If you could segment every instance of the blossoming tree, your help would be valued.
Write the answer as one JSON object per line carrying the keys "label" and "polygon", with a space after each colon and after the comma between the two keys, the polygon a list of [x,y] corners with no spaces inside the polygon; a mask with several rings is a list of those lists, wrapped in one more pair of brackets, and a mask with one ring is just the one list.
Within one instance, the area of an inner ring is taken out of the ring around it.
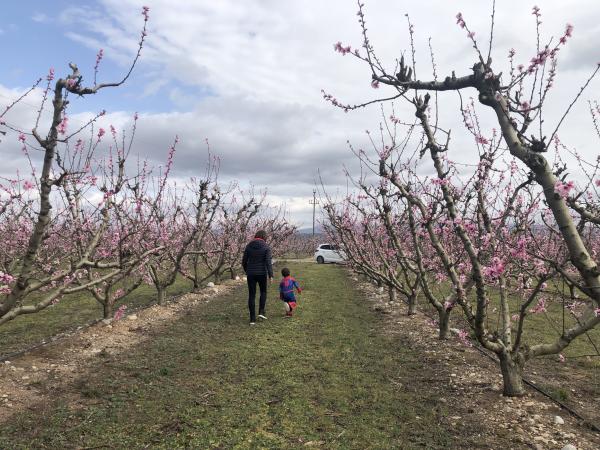
{"label": "blossoming tree", "polygon": [[[102,112],[81,127],[71,130],[68,112],[69,96],[84,97],[95,94],[106,88],[121,86],[127,81],[139,58],[145,40],[149,9],[145,6],[142,11],[144,22],[137,52],[128,71],[119,82],[97,83],[98,68],[103,57],[102,50],[98,53],[92,81],[85,80],[77,65],[70,63],[70,74],[57,80],[53,68],[48,74],[36,120],[29,131],[8,125],[5,119],[13,107],[41,83],[40,79],[30,91],[5,108],[0,117],[0,124],[12,133],[16,134],[25,155],[32,162],[31,171],[35,180],[14,178],[3,185],[1,226],[4,232],[19,227],[18,238],[3,239],[11,249],[3,252],[3,273],[1,278],[0,325],[22,314],[35,313],[58,301],[63,295],[90,289],[128,269],[135,262],[103,258],[98,251],[99,244],[105,235],[120,205],[111,198],[117,194],[94,175],[94,154],[104,135],[104,129],[94,133],[93,126]],[[30,149],[42,151],[43,160],[39,171],[30,155]],[[103,275],[81,282],[92,268],[107,269]],[[50,122],[46,133],[42,132],[44,117],[51,97]],[[86,130],[91,130],[91,144],[78,137]],[[95,197],[103,200],[93,205],[89,204]],[[125,162],[119,161],[119,171]]]}
{"label": "blossoming tree", "polygon": [[[454,303],[458,304],[478,343],[498,356],[503,377],[505,395],[521,395],[523,391],[521,375],[526,362],[534,357],[559,353],[574,340],[600,323],[600,273],[596,259],[594,237],[598,236],[596,165],[581,163],[583,184],[567,179],[568,173],[560,155],[570,149],[559,139],[558,131],[568,113],[600,69],[597,65],[573,101],[547,135],[544,129],[550,121],[542,112],[555,80],[558,55],[571,36],[574,28],[568,24],[556,43],[541,44],[539,7],[533,9],[538,35],[535,55],[528,64],[514,65],[515,52],[510,50],[508,76],[495,69],[490,56],[493,48],[493,22],[486,56],[461,13],[455,17],[473,45],[475,61],[470,73],[460,76],[453,73],[440,81],[432,54],[432,80],[417,80],[414,45],[409,64],[403,56],[391,71],[378,58],[368,37],[363,4],[359,3],[358,15],[363,39],[361,50],[337,43],[334,49],[344,55],[350,54],[368,66],[372,88],[389,87],[395,94],[356,105],[345,104],[325,92],[324,99],[346,111],[395,99],[412,105],[421,134],[420,157],[429,157],[436,178],[420,182],[421,190],[416,196],[401,179],[401,175],[382,158],[382,177],[394,184],[407,202],[409,211],[417,211],[421,217],[409,216],[427,230],[427,236],[455,294]],[[474,101],[468,106],[460,105],[466,133],[471,134],[478,153],[478,163],[466,181],[458,177],[451,159],[450,133],[439,126],[436,105],[443,92],[461,92],[469,88],[477,91],[479,103],[493,112],[498,129],[486,135],[480,127]],[[543,312],[547,302],[564,296],[564,291],[548,289],[548,283],[562,283],[580,297],[581,307],[576,319],[549,342],[524,342],[528,314]],[[490,325],[489,314],[496,304],[499,312],[497,326]],[[545,155],[551,148],[558,154],[553,164]],[[428,207],[422,199],[432,197],[438,207]],[[502,161],[505,150],[515,161]],[[409,33],[412,44],[415,29],[409,24]],[[439,246],[440,236],[444,236],[444,247]],[[434,106],[430,92],[436,93]]]}

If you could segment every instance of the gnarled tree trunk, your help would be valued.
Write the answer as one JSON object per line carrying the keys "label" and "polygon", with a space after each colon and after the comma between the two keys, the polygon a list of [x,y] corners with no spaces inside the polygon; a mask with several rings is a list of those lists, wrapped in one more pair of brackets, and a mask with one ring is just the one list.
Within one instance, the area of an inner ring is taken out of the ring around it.
{"label": "gnarled tree trunk", "polygon": [[507,353],[503,353],[499,355],[500,360],[500,364],[503,380],[503,395],[510,397],[521,396],[525,393],[522,376],[523,366],[524,364],[517,359],[517,360]]}
{"label": "gnarled tree trunk", "polygon": [[166,289],[163,288],[159,286],[156,286],[157,292],[157,301],[159,305],[163,305],[165,303],[166,299]]}
{"label": "gnarled tree trunk", "polygon": [[413,291],[408,297],[408,315],[415,315],[417,311],[416,306],[417,308],[417,295],[416,291]]}
{"label": "gnarled tree trunk", "polygon": [[438,310],[439,324],[439,339],[444,340],[448,339],[449,331],[449,322],[450,312],[444,309]]}
{"label": "gnarled tree trunk", "polygon": [[103,303],[103,318],[106,319],[112,319],[113,317],[113,304],[109,301],[108,300]]}

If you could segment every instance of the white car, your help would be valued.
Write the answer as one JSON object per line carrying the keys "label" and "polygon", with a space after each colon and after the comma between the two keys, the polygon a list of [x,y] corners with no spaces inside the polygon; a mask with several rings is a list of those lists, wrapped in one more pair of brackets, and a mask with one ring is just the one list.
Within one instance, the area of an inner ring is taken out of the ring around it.
{"label": "white car", "polygon": [[344,252],[340,250],[335,246],[330,244],[321,244],[315,252],[314,257],[317,263],[321,264],[326,263],[338,263],[345,262],[346,258]]}

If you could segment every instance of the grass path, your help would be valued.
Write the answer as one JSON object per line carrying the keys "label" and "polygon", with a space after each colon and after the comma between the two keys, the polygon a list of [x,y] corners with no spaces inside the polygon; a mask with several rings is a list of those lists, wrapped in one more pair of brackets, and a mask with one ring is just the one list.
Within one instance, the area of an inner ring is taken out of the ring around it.
{"label": "grass path", "polygon": [[0,430],[0,448],[241,448],[297,448],[318,447],[331,449],[452,448],[452,432],[440,423],[440,417],[448,413],[438,406],[433,394],[404,388],[427,369],[415,354],[396,340],[379,333],[379,316],[371,310],[340,267],[297,263],[289,266],[305,290],[294,319],[283,319],[283,307],[276,298],[276,285],[271,286],[267,310],[269,319],[251,328],[248,324],[244,288],[191,310],[174,326],[156,331],[152,339],[124,354],[99,358],[96,369],[78,382],[73,391],[85,402],[69,402],[69,396],[60,395],[55,402],[15,416]]}

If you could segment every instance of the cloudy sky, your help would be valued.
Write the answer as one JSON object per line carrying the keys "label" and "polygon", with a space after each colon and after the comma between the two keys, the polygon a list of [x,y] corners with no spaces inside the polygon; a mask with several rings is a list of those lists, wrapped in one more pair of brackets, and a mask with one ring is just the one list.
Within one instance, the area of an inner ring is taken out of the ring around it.
{"label": "cloudy sky", "polygon": [[[149,36],[139,64],[125,86],[81,100],[75,98],[70,107],[72,118],[82,118],[106,108],[106,120],[119,128],[126,127],[135,111],[140,113],[139,132],[134,151],[158,164],[162,161],[175,134],[181,138],[173,173],[179,179],[203,173],[208,138],[212,152],[221,157],[221,178],[268,189],[270,203],[286,203],[292,219],[301,226],[310,227],[311,207],[308,202],[320,174],[329,192],[346,191],[342,167],[355,168],[346,140],[360,147],[366,145],[365,129],[377,130],[382,115],[378,106],[345,114],[322,101],[321,88],[347,103],[359,103],[387,93],[370,87],[370,71],[356,59],[333,52],[333,44],[339,41],[357,48],[362,41],[356,15],[357,5],[354,0],[131,0],[65,1],[23,0],[4,2],[0,24],[0,110],[53,66],[59,76],[67,75],[67,62],[76,62],[89,80],[98,49],[105,50],[99,81],[112,81],[121,77],[134,54],[142,22],[141,5],[150,6]],[[415,2],[396,0],[365,0],[369,35],[382,60],[392,69],[396,58],[410,48],[405,16],[406,12],[415,26],[418,78],[430,78],[428,40],[431,36],[439,74],[467,75],[476,58],[464,31],[456,25],[455,15],[460,11],[485,48],[488,40],[491,1],[480,0]],[[574,25],[574,38],[561,53],[558,79],[545,116],[549,135],[563,111],[599,61],[600,3],[596,0],[541,0],[544,40],[561,35],[567,22]],[[495,43],[492,54],[496,70],[506,70],[508,49],[515,48],[517,61],[526,64],[535,54],[535,22],[530,10],[535,3],[519,0],[500,0],[497,5]],[[586,155],[597,155],[598,140],[594,140],[586,101],[597,97],[599,83],[595,80],[561,130],[562,139]],[[457,120],[458,96],[448,93],[443,96],[442,126],[455,129],[456,160],[468,160],[470,144]],[[8,134],[0,144],[2,162],[0,173],[6,176],[18,169],[27,170],[18,148],[16,134]],[[4,118],[12,125],[30,130],[40,95],[35,92]],[[490,113],[481,108],[482,123],[491,128]],[[396,114],[403,114],[403,105],[396,105]]]}

